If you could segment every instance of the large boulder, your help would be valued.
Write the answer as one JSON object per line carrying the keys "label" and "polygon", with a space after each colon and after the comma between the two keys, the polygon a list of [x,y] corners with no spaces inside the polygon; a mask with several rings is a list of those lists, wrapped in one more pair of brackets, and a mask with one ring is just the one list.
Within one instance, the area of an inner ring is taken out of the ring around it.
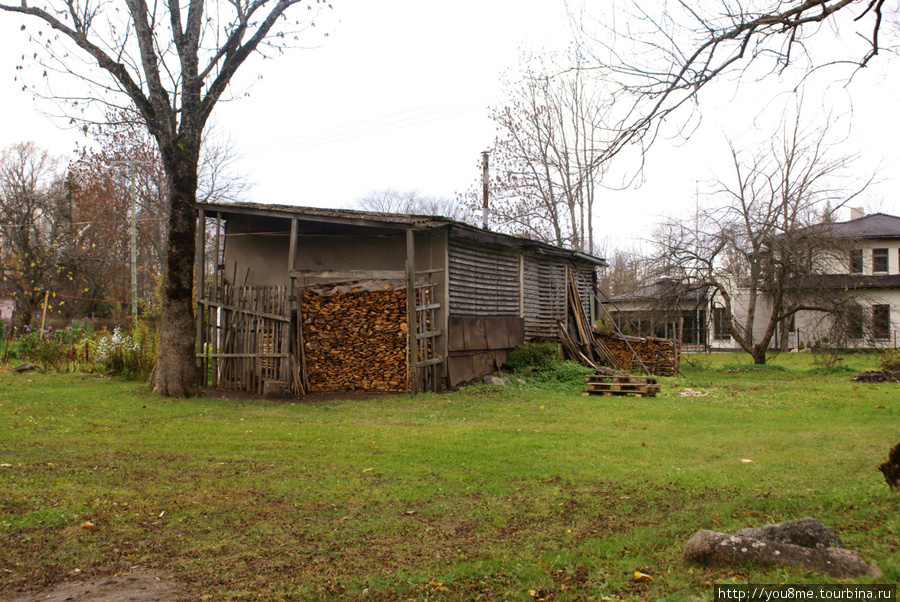
{"label": "large boulder", "polygon": [[821,572],[837,578],[850,578],[864,576],[879,578],[885,574],[878,567],[865,561],[855,552],[841,548],[813,548],[705,530],[700,530],[690,539],[684,548],[682,557],[685,564],[693,564],[714,568],[738,567],[751,565],[759,567],[795,567],[807,570]]}
{"label": "large boulder", "polygon": [[765,541],[783,543],[811,548],[820,548],[841,547],[841,543],[838,537],[834,532],[819,521],[812,518],[803,518],[777,524],[773,524],[756,527],[742,529],[736,532],[736,536],[748,537]]}

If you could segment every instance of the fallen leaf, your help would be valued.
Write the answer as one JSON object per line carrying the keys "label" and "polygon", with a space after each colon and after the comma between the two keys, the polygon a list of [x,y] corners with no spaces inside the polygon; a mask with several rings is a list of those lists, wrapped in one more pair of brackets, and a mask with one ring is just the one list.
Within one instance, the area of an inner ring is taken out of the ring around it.
{"label": "fallen leaf", "polygon": [[636,570],[634,573],[633,581],[638,582],[652,581],[653,579],[652,575],[646,574]]}
{"label": "fallen leaf", "polygon": [[89,521],[86,521],[81,524],[81,528],[86,529],[91,529],[95,528],[95,524]]}
{"label": "fallen leaf", "polygon": [[750,459],[741,459],[741,462],[744,463],[754,463],[754,461]]}
{"label": "fallen leaf", "polygon": [[367,468],[362,470],[363,473],[368,472],[373,470],[373,468]]}

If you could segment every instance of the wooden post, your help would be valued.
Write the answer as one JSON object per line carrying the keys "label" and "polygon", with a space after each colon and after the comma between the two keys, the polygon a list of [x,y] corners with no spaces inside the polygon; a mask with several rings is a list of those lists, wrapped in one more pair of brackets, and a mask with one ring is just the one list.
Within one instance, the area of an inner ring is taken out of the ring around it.
{"label": "wooden post", "polygon": [[415,238],[412,228],[406,230],[406,244],[407,250],[406,269],[408,343],[408,349],[409,359],[408,363],[409,383],[409,389],[411,393],[417,393],[419,388],[418,377],[418,348],[416,336],[417,331],[416,310],[415,269]]}
{"label": "wooden post", "polygon": [[[221,232],[221,223],[222,217],[221,212],[216,213],[215,252],[214,260],[215,264],[214,270],[213,293],[212,299],[216,301],[221,301],[220,297],[221,293],[221,286],[224,282],[224,277],[220,278],[220,269],[221,250],[220,246]],[[218,308],[214,308],[210,310],[211,314],[215,316],[211,330],[210,341],[211,349],[212,353],[219,353],[219,338],[221,335],[221,327],[222,311]],[[220,369],[221,365],[218,358],[211,359],[213,378],[212,386],[216,387],[220,386]]]}
{"label": "wooden post", "polygon": [[[293,312],[295,296],[294,279],[291,275],[294,269],[298,229],[298,220],[292,217],[291,222],[290,237],[288,253],[288,266],[289,287],[287,291],[287,304],[285,310],[288,318],[290,318]],[[283,374],[289,374],[291,381],[294,377],[294,371],[291,370],[292,362],[291,356],[281,359],[284,370]],[[296,312],[297,320],[300,320],[300,315],[299,308],[300,300],[298,295],[295,300],[298,311]],[[291,335],[287,334],[288,342],[286,350],[289,354],[291,346],[290,343]],[[287,333],[291,333],[293,329],[289,322],[287,328]],[[298,360],[301,352],[299,348],[296,350]],[[300,373],[300,379],[302,383],[303,375]]]}
{"label": "wooden post", "polygon": [[43,306],[41,323],[40,332],[40,339],[43,339],[48,301],[49,291],[45,291],[45,294],[43,302]]}
{"label": "wooden post", "polygon": [[[197,294],[196,329],[196,345],[195,354],[203,352],[203,324],[204,308],[198,301],[203,298],[205,283],[205,240],[206,214],[205,210],[200,209],[198,213],[197,254],[196,260],[197,270]],[[206,375],[204,374],[205,362],[199,357],[196,359],[200,381],[202,385],[206,385]]]}

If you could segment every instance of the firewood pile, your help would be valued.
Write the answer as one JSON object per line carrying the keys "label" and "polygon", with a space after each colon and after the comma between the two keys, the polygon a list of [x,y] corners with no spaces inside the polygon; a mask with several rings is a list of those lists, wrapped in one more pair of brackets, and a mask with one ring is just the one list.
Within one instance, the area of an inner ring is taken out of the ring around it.
{"label": "firewood pile", "polygon": [[676,376],[680,359],[680,347],[675,340],[656,337],[640,337],[626,336],[615,332],[592,329],[594,337],[601,342],[615,359],[618,368],[627,372],[632,371],[646,372],[650,374],[665,376]]}
{"label": "firewood pile", "polygon": [[559,337],[568,358],[593,368],[599,372],[614,375],[633,371],[663,376],[677,376],[680,357],[680,346],[676,340],[653,337],[634,337],[597,329],[592,327],[579,301],[579,296],[574,280],[570,278],[569,311],[571,329],[559,320]]}
{"label": "firewood pile", "polygon": [[407,345],[406,292],[404,283],[389,281],[372,281],[347,285],[313,285],[305,288],[301,296],[302,327],[299,334],[309,391],[407,391]]}

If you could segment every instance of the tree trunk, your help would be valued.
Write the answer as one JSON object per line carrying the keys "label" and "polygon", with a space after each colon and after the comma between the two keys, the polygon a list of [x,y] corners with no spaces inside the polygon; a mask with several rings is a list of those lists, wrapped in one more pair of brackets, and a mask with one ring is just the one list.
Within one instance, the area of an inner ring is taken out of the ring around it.
{"label": "tree trunk", "polygon": [[168,248],[164,265],[161,301],[160,341],[157,362],[150,379],[152,390],[161,395],[173,397],[187,397],[200,395],[195,350],[195,326],[193,308],[193,270],[196,242],[196,227],[195,204],[197,185],[196,166],[188,156],[197,154],[178,149],[172,162],[166,162],[166,169],[169,185],[171,205],[168,212]]}
{"label": "tree trunk", "polygon": [[761,347],[758,345],[752,349],[751,357],[752,356],[755,365],[762,365],[766,364],[766,354],[767,350],[765,346]]}

